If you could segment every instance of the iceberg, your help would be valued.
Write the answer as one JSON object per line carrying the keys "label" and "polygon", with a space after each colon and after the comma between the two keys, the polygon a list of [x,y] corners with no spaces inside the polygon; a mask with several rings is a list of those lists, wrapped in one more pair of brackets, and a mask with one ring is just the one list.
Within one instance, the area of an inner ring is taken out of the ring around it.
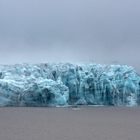
{"label": "iceberg", "polygon": [[140,77],[133,67],[125,65],[107,65],[93,64],[95,63],[89,64],[82,64],[60,63],[45,63],[41,64],[27,64],[5,65],[0,65],[0,106],[57,106],[80,105],[101,105],[124,106],[135,106],[140,105]]}

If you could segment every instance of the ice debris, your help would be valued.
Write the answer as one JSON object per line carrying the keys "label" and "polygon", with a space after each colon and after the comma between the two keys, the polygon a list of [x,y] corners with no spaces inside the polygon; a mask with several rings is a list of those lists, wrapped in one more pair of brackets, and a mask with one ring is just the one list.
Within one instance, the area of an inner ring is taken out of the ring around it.
{"label": "ice debris", "polygon": [[140,76],[136,72],[133,67],[124,65],[123,66],[119,65],[110,65],[88,64],[79,64],[61,63],[57,64],[51,63],[44,64],[29,64],[7,65],[0,65],[0,106],[56,106],[79,105],[102,105],[125,106],[135,106],[140,104]]}

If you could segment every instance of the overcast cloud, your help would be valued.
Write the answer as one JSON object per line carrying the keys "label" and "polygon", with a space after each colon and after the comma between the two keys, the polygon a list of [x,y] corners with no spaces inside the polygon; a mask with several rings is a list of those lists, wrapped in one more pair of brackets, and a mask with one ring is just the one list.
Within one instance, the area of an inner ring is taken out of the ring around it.
{"label": "overcast cloud", "polygon": [[31,63],[59,61],[81,62],[81,61],[85,62],[108,63],[117,63],[126,64],[134,66],[140,71],[140,55],[139,57],[140,49],[140,0],[0,0],[0,64],[6,64],[27,62]]}

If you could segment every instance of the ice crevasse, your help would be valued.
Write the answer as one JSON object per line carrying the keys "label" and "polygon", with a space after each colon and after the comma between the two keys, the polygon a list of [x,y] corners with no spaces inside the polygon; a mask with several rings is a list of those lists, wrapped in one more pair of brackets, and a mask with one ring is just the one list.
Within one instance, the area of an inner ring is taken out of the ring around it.
{"label": "ice crevasse", "polygon": [[60,63],[45,63],[41,64],[27,64],[5,65],[0,65],[0,106],[57,106],[80,105],[102,105],[125,106],[136,106],[140,104],[140,77],[133,67],[125,65],[111,65],[89,64],[82,64]]}

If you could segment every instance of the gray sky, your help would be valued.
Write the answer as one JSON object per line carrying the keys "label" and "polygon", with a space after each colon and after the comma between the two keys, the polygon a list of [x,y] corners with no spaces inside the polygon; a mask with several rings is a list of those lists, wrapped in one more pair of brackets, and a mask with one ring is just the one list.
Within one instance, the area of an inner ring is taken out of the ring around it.
{"label": "gray sky", "polygon": [[57,61],[57,62],[61,61],[80,62],[78,61],[90,62],[90,61],[98,63],[117,63],[126,64],[134,66],[140,71],[139,59],[140,45],[140,0],[71,0],[0,0],[0,64],[6,64],[27,62],[31,63]]}

